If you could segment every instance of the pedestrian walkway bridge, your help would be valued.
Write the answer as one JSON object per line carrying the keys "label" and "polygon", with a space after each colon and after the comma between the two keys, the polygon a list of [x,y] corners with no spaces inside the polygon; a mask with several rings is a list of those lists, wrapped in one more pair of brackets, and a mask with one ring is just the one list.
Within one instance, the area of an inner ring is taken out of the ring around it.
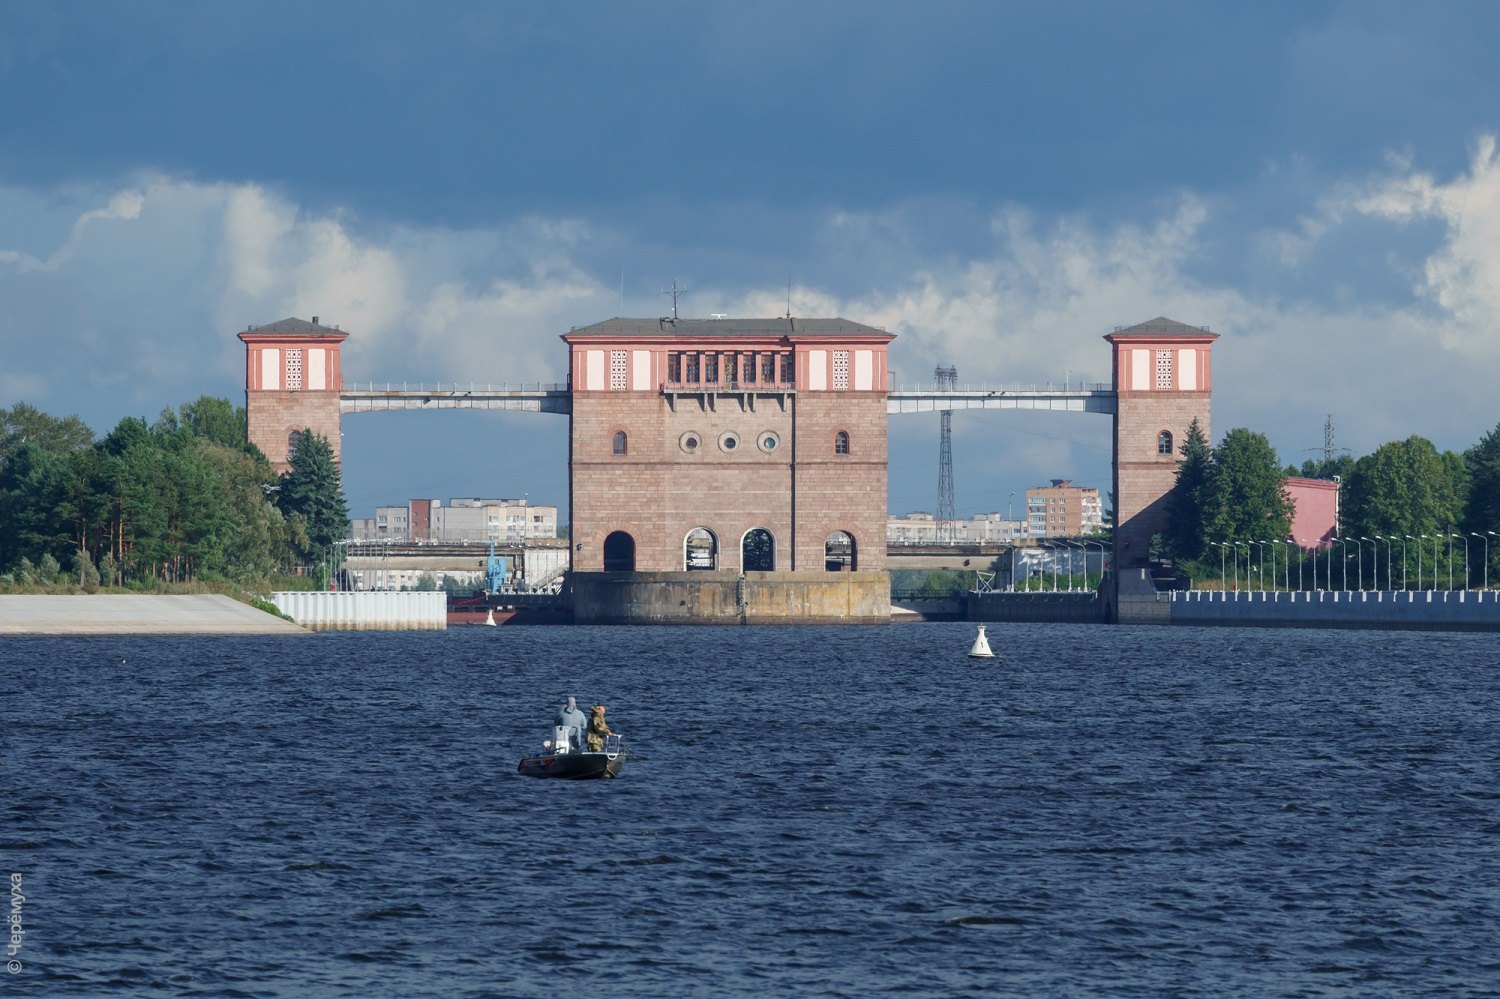
{"label": "pedestrian walkway bridge", "polygon": [[[371,383],[346,385],[340,392],[340,411],[347,414],[395,410],[472,409],[570,414],[572,394],[567,385],[538,383],[532,387],[445,383],[430,385],[404,383]],[[974,409],[1001,409],[1055,411],[1112,414],[1116,412],[1116,391],[1104,384],[1071,386],[968,387],[956,390],[917,386],[892,388],[887,395],[887,413],[892,415]],[[777,387],[776,394],[796,394],[793,390]]]}

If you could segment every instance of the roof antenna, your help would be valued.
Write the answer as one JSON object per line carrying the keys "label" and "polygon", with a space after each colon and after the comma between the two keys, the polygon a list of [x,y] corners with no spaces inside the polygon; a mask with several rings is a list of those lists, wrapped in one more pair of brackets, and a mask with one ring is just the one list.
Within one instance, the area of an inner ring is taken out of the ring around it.
{"label": "roof antenna", "polygon": [[791,312],[790,308],[791,302],[791,290],[792,282],[790,274],[789,276],[787,286],[787,298],[786,317],[789,321],[791,318]]}
{"label": "roof antenna", "polygon": [[672,320],[675,322],[678,318],[678,298],[680,294],[685,293],[686,288],[678,288],[674,279],[673,284],[671,289],[661,291],[665,295],[671,295],[672,299]]}

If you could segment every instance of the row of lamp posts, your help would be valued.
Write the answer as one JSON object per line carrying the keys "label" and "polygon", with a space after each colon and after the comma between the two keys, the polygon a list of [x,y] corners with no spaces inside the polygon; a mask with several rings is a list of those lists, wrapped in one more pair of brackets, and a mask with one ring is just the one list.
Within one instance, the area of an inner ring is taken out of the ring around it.
{"label": "row of lamp posts", "polygon": [[[1395,590],[1392,572],[1392,554],[1395,543],[1400,541],[1402,549],[1402,589],[1407,589],[1407,541],[1414,542],[1418,549],[1416,590],[1422,589],[1422,557],[1427,539],[1433,540],[1433,567],[1432,588],[1437,589],[1437,565],[1441,552],[1440,546],[1446,538],[1448,546],[1448,589],[1453,589],[1453,540],[1462,541],[1464,548],[1464,590],[1470,587],[1469,537],[1479,538],[1484,544],[1482,588],[1488,590],[1488,536],[1500,537],[1495,531],[1463,534],[1448,532],[1434,535],[1328,538],[1327,589],[1333,589],[1333,545],[1339,545],[1343,590],[1349,590],[1347,546],[1352,543],[1356,548],[1357,589],[1364,591],[1363,548],[1365,543],[1371,544],[1374,589],[1379,589],[1379,542],[1387,544],[1386,573],[1387,589]],[[1245,546],[1245,587],[1249,590],[1252,576],[1251,553],[1253,547],[1260,546],[1260,555],[1255,568],[1256,589],[1264,590],[1264,562],[1266,550],[1270,549],[1272,586],[1275,587],[1276,545],[1286,545],[1283,588],[1290,590],[1291,545],[1303,552],[1312,551],[1313,589],[1317,589],[1317,561],[1315,551],[1305,539],[1263,541],[1209,542],[1221,550],[1221,589],[1229,589],[1229,551],[1234,550],[1234,587],[1239,588],[1239,547]],[[1298,590],[1303,588],[1304,560],[1299,560]]]}
{"label": "row of lamp posts", "polygon": [[[1046,546],[1051,564],[1052,592],[1062,592],[1060,562],[1064,560],[1058,555],[1066,552],[1067,570],[1067,591],[1075,591],[1073,567],[1075,563],[1072,553],[1080,550],[1084,553],[1083,566],[1083,589],[1087,589],[1088,565],[1092,545],[1098,545],[1101,574],[1104,568],[1106,554],[1109,545],[1108,541],[1085,539],[1076,540],[1064,539],[1047,539]],[[1013,563],[1011,589],[1015,589],[1016,570]],[[1040,575],[1045,586],[1047,574],[1045,567]],[[1017,549],[1012,547],[1012,557],[1014,561]]]}

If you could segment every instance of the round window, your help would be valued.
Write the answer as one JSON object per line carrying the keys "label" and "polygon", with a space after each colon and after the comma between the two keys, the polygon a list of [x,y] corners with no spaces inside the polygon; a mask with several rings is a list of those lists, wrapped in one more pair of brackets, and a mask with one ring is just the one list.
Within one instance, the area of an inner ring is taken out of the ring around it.
{"label": "round window", "polygon": [[770,453],[776,450],[779,445],[779,437],[775,432],[769,431],[760,433],[758,441],[758,445],[763,452]]}
{"label": "round window", "polygon": [[734,452],[738,447],[740,442],[738,436],[733,432],[725,432],[719,438],[719,445],[721,449],[726,452]]}
{"label": "round window", "polygon": [[679,440],[679,445],[682,450],[687,453],[693,453],[697,451],[701,445],[701,436],[696,432],[689,432],[683,434]]}

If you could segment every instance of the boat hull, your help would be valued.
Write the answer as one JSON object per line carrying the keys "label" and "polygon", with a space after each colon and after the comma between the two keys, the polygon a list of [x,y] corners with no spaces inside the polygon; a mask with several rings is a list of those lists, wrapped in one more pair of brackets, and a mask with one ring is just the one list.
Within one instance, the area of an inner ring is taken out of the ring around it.
{"label": "boat hull", "polygon": [[625,752],[609,754],[603,753],[584,752],[555,755],[548,754],[523,757],[518,764],[517,773],[526,776],[562,779],[610,779],[618,777],[625,761]]}

